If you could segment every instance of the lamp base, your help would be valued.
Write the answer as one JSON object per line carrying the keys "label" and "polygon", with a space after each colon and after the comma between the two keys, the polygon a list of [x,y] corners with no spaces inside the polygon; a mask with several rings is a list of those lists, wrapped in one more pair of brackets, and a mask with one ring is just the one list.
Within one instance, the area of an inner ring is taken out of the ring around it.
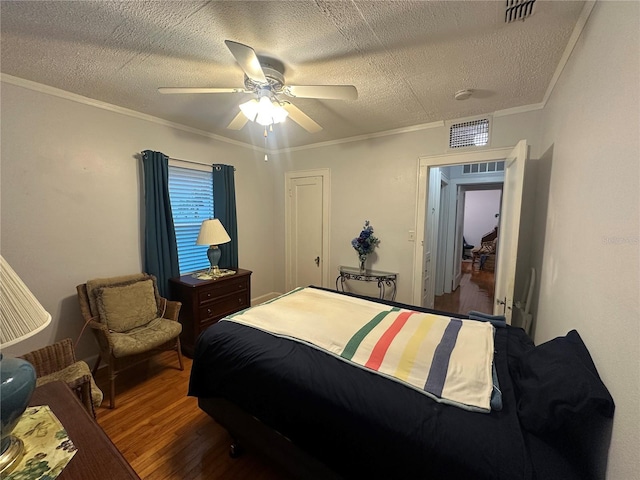
{"label": "lamp base", "polygon": [[220,276],[220,271],[218,265],[221,256],[221,252],[217,245],[211,245],[207,251],[207,255],[210,263],[210,267],[208,271],[208,274],[214,277]]}
{"label": "lamp base", "polygon": [[10,435],[2,439],[2,452],[0,455],[0,476],[4,477],[4,475],[9,473],[18,465],[24,453],[24,443],[18,438],[12,435]]}

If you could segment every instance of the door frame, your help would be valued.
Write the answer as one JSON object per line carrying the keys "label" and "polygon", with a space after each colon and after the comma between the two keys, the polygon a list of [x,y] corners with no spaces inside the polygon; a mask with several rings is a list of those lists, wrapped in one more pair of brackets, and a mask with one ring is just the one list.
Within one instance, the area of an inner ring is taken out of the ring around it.
{"label": "door frame", "polygon": [[438,250],[439,254],[436,260],[435,278],[435,295],[441,295],[444,293],[445,273],[445,259],[447,255],[447,249],[451,247],[447,243],[447,224],[450,213],[450,193],[451,183],[448,177],[441,171],[440,214],[438,229]]}
{"label": "door frame", "polygon": [[323,210],[322,227],[322,287],[328,288],[330,284],[329,276],[330,272],[329,251],[330,253],[330,200],[331,184],[330,169],[314,169],[310,170],[302,170],[285,172],[284,193],[285,199],[285,288],[288,292],[293,288],[292,285],[291,237],[291,181],[295,179],[309,177],[314,177],[318,176],[322,177]]}
{"label": "door frame", "polygon": [[[420,304],[423,285],[422,265],[425,248],[424,242],[426,241],[424,234],[426,215],[426,202],[419,201],[428,197],[428,184],[431,168],[471,163],[498,161],[504,160],[509,157],[514,148],[510,147],[460,153],[451,153],[432,156],[420,156],[418,164],[418,174],[416,220],[416,230],[418,237],[415,242],[414,259],[413,295],[412,302],[416,305]],[[421,181],[420,171],[426,167],[426,182]]]}

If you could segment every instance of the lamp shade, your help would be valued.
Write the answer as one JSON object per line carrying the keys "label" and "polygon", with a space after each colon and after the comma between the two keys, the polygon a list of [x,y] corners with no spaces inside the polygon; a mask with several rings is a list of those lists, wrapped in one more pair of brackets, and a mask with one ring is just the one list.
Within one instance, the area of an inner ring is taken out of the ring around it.
{"label": "lamp shade", "polygon": [[4,258],[0,255],[0,326],[0,347],[6,347],[12,345],[37,333],[46,327],[51,322],[51,315],[46,311]]}
{"label": "lamp shade", "polygon": [[219,219],[214,218],[212,219],[204,220],[201,226],[199,234],[196,241],[196,245],[219,245],[232,241]]}

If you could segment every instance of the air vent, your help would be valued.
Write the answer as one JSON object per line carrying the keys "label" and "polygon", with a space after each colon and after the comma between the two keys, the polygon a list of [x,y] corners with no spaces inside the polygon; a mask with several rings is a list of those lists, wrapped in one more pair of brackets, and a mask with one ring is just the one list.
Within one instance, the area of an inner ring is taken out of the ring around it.
{"label": "air vent", "polygon": [[475,174],[490,173],[504,171],[504,161],[499,161],[495,162],[491,162],[468,164],[463,164],[463,174]]}
{"label": "air vent", "polygon": [[449,148],[453,149],[458,148],[477,146],[484,146],[488,144],[489,140],[489,119],[482,119],[453,124],[452,124],[450,128]]}
{"label": "air vent", "polygon": [[505,22],[508,23],[518,20],[523,20],[532,14],[534,4],[536,0],[506,0]]}

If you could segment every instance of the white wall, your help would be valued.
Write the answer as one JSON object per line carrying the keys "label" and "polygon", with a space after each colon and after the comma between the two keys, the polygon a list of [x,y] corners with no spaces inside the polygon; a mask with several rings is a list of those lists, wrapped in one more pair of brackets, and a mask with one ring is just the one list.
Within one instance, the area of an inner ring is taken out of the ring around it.
{"label": "white wall", "polygon": [[637,479],[640,471],[640,341],[639,270],[640,110],[638,88],[640,84],[639,52],[640,6],[639,2],[598,2],[567,65],[543,113],[541,150],[543,167],[540,178],[550,178],[550,184],[542,180],[537,195],[549,213],[545,218],[536,217],[534,260],[541,268],[541,286],[537,309],[536,344],[566,333],[576,328],[590,351],[600,374],[616,402],[616,407],[607,478],[611,480]]}
{"label": "white wall", "polygon": [[[365,219],[370,220],[381,243],[372,259],[372,268],[399,273],[397,301],[411,304],[414,261],[414,243],[409,240],[409,230],[416,230],[417,177],[419,157],[445,153],[448,139],[447,131],[443,126],[412,132],[367,139],[360,141],[298,150],[271,156],[280,169],[275,188],[279,212],[284,210],[284,172],[322,168],[331,169],[331,245],[330,272],[337,277],[338,265],[357,265],[357,256],[350,244],[351,239],[358,235]],[[540,110],[494,119],[492,148],[513,147],[521,138],[528,138],[535,146],[537,138]],[[284,217],[280,212],[275,230],[284,232]],[[284,288],[284,271],[275,280],[276,287]],[[284,248],[284,243],[275,256],[284,264]]]}
{"label": "white wall", "polygon": [[[53,317],[52,325],[36,336],[7,349],[7,353],[20,354],[69,335],[75,342],[82,325],[75,287],[91,278],[136,272],[142,269],[141,246],[141,161],[134,156],[145,149],[157,150],[173,157],[207,163],[224,163],[236,166],[237,205],[240,266],[252,270],[252,296],[256,297],[273,291],[274,259],[267,253],[274,250],[274,186],[266,178],[272,175],[272,165],[264,162],[259,152],[163,125],[31,90],[3,82],[1,93],[2,138],[0,247],[3,255]],[[84,359],[98,352],[88,331],[81,340],[78,356]]]}
{"label": "white wall", "polygon": [[468,243],[478,247],[481,245],[481,240],[482,236],[491,231],[498,224],[499,220],[496,216],[500,211],[501,190],[471,190],[466,192],[465,196],[464,219],[464,225],[463,229],[465,238]]}

